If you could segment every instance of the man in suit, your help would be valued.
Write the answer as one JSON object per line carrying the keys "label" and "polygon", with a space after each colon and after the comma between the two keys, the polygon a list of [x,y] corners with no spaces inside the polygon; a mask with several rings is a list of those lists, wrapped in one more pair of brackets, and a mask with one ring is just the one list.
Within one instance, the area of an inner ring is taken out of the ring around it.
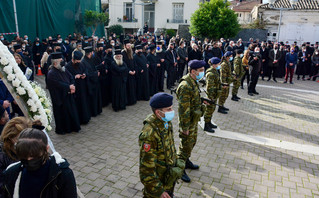
{"label": "man in suit", "polygon": [[167,63],[167,89],[171,89],[173,87],[176,80],[177,72],[177,62],[179,59],[175,50],[174,49],[174,43],[170,43],[168,47],[168,49],[165,53],[165,59]]}
{"label": "man in suit", "polygon": [[279,60],[280,60],[282,55],[279,50],[278,48],[278,44],[275,44],[273,50],[272,48],[269,52],[269,57],[268,55],[269,60],[268,65],[268,80],[266,81],[270,81],[272,75],[274,81],[277,82],[276,79],[276,71],[279,65]]}

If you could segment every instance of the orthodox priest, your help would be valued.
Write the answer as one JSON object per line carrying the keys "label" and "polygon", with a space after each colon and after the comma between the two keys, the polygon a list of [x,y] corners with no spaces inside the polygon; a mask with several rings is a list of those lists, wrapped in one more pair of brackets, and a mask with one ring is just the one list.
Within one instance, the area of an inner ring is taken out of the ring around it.
{"label": "orthodox priest", "polygon": [[150,52],[146,57],[149,63],[149,80],[150,96],[152,96],[158,92],[157,85],[157,73],[156,70],[158,69],[156,68],[161,66],[160,63],[160,61],[156,55],[156,47],[155,45],[151,45],[149,48]]}
{"label": "orthodox priest", "polygon": [[128,69],[126,65],[123,61],[123,57],[120,49],[116,49],[118,50],[115,50],[114,61],[112,62],[110,70],[111,70],[112,78],[112,106],[113,110],[117,112],[117,111],[126,109],[127,97],[126,90],[126,86],[128,74]]}
{"label": "orthodox priest", "polygon": [[93,50],[92,46],[84,47],[85,55],[80,64],[82,68],[83,66],[87,72],[88,95],[89,99],[89,104],[91,112],[91,116],[94,117],[98,115],[102,112],[102,106],[101,93],[99,81],[100,72],[97,69],[92,59],[93,54]]}
{"label": "orthodox priest", "polygon": [[133,52],[130,41],[128,40],[124,40],[124,50],[122,51],[123,59],[127,66],[129,71],[129,74],[127,80],[127,105],[132,105],[136,104],[137,100],[136,91],[136,70],[133,58]]}
{"label": "orthodox priest", "polygon": [[141,45],[137,45],[139,46],[136,46],[136,53],[134,56],[134,61],[137,69],[137,100],[143,100],[148,101],[150,97],[149,88],[149,73],[148,69],[149,65],[147,60],[143,53],[143,48]]}
{"label": "orthodox priest", "polygon": [[74,100],[74,96],[76,89],[74,84],[74,80],[72,76],[65,68],[61,66],[62,58],[62,52],[56,52],[51,54],[52,65],[50,66],[49,71],[47,77],[47,83],[48,87],[51,97],[53,106],[53,110],[56,126],[55,132],[58,134],[62,134],[80,131],[80,121],[78,115],[76,104]]}
{"label": "orthodox priest", "polygon": [[66,70],[71,73],[71,74],[75,80],[75,85],[76,89],[75,96],[75,100],[80,121],[81,124],[86,124],[90,121],[91,115],[88,99],[87,82],[87,72],[83,65],[80,65],[81,60],[83,56],[83,54],[79,51],[75,51],[72,59],[66,66]]}

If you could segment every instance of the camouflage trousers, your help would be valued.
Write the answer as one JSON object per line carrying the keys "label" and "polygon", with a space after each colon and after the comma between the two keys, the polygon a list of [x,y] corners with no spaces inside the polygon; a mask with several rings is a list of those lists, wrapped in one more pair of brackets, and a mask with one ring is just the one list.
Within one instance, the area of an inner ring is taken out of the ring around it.
{"label": "camouflage trousers", "polygon": [[185,135],[184,133],[180,132],[179,135],[181,141],[180,142],[178,156],[178,158],[186,161],[191,155],[191,153],[196,143],[197,139],[197,133],[198,123],[196,123],[196,130],[194,131],[189,131],[189,135]]}
{"label": "camouflage trousers", "polygon": [[217,103],[221,106],[225,106],[224,105],[228,97],[229,93],[229,86],[225,87],[227,88],[222,87],[222,91],[220,96],[219,99],[219,103]]}
{"label": "camouflage trousers", "polygon": [[241,84],[241,78],[239,78],[235,80],[234,79],[232,91],[232,96],[237,95],[238,94],[238,90]]}
{"label": "camouflage trousers", "polygon": [[206,106],[206,110],[204,114],[204,119],[205,123],[207,123],[211,122],[212,116],[216,108],[216,105],[214,104],[210,105],[208,105]]}

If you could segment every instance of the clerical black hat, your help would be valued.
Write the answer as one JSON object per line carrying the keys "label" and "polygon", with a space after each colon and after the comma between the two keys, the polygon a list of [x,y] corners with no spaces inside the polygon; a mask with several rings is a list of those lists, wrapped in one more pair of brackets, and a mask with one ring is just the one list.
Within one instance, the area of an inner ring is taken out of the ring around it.
{"label": "clerical black hat", "polygon": [[154,95],[153,96],[150,100],[150,105],[152,108],[159,109],[168,107],[172,106],[173,102],[173,96],[170,95],[166,93],[160,92],[162,93],[158,93]]}
{"label": "clerical black hat", "polygon": [[21,45],[19,44],[15,44],[14,46],[14,50],[16,50],[21,49]]}
{"label": "clerical black hat", "polygon": [[191,60],[188,64],[188,66],[192,69],[198,69],[202,67],[205,67],[206,63],[206,62],[202,60],[198,60],[194,59],[196,60]]}
{"label": "clerical black hat", "polygon": [[89,37],[88,36],[84,36],[84,40],[88,40]]}
{"label": "clerical black hat", "polygon": [[150,45],[149,48],[152,52],[156,47],[155,45]]}
{"label": "clerical black hat", "polygon": [[83,56],[82,52],[78,51],[74,51],[73,58],[75,60],[81,60]]}
{"label": "clerical black hat", "polygon": [[62,53],[60,52],[54,52],[52,53],[51,54],[51,59],[53,60],[54,59],[58,59],[62,58]]}
{"label": "clerical black hat", "polygon": [[92,46],[88,46],[84,48],[84,51],[87,53],[94,51],[93,50]]}
{"label": "clerical black hat", "polygon": [[103,47],[104,44],[102,43],[97,43],[97,47]]}
{"label": "clerical black hat", "polygon": [[156,44],[157,45],[161,45],[164,44],[160,41],[157,41]]}
{"label": "clerical black hat", "polygon": [[82,45],[82,41],[81,40],[77,40],[76,44],[78,45]]}
{"label": "clerical black hat", "polygon": [[129,43],[130,43],[129,39],[126,39],[123,41],[124,45],[125,45]]}
{"label": "clerical black hat", "polygon": [[310,44],[310,42],[305,43],[308,44]]}
{"label": "clerical black hat", "polygon": [[137,50],[142,49],[143,49],[143,46],[141,45],[137,45],[136,48]]}
{"label": "clerical black hat", "polygon": [[112,48],[112,45],[108,44],[107,43],[105,49],[109,49]]}
{"label": "clerical black hat", "polygon": [[122,55],[121,50],[122,49],[117,49],[113,52],[115,52],[114,55]]}

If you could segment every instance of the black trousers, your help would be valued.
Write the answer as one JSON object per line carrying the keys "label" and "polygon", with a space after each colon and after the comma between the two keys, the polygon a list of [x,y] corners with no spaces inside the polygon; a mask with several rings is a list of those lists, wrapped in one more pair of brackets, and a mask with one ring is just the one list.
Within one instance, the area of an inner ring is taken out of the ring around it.
{"label": "black trousers", "polygon": [[185,63],[178,63],[177,77],[177,81],[178,80],[183,77],[183,75],[185,68]]}
{"label": "black trousers", "polygon": [[167,89],[169,89],[174,86],[175,81],[176,83],[177,67],[173,65],[169,65],[167,71]]}
{"label": "black trousers", "polygon": [[250,79],[249,69],[248,71],[247,69],[244,75],[241,80],[241,85],[243,88],[243,83],[244,83],[246,76],[247,78],[247,85],[249,85]]}
{"label": "black trousers", "polygon": [[269,71],[268,75],[268,77],[270,80],[272,75],[273,79],[277,78],[276,77],[276,73],[277,67],[268,67],[268,73]]}
{"label": "black trousers", "polygon": [[256,92],[256,86],[258,81],[259,75],[260,74],[251,74],[251,80],[248,86],[248,93],[252,93]]}
{"label": "black trousers", "polygon": [[160,91],[164,91],[164,77],[165,71],[164,64],[161,64],[161,67],[157,67],[156,71],[157,79],[157,90]]}

